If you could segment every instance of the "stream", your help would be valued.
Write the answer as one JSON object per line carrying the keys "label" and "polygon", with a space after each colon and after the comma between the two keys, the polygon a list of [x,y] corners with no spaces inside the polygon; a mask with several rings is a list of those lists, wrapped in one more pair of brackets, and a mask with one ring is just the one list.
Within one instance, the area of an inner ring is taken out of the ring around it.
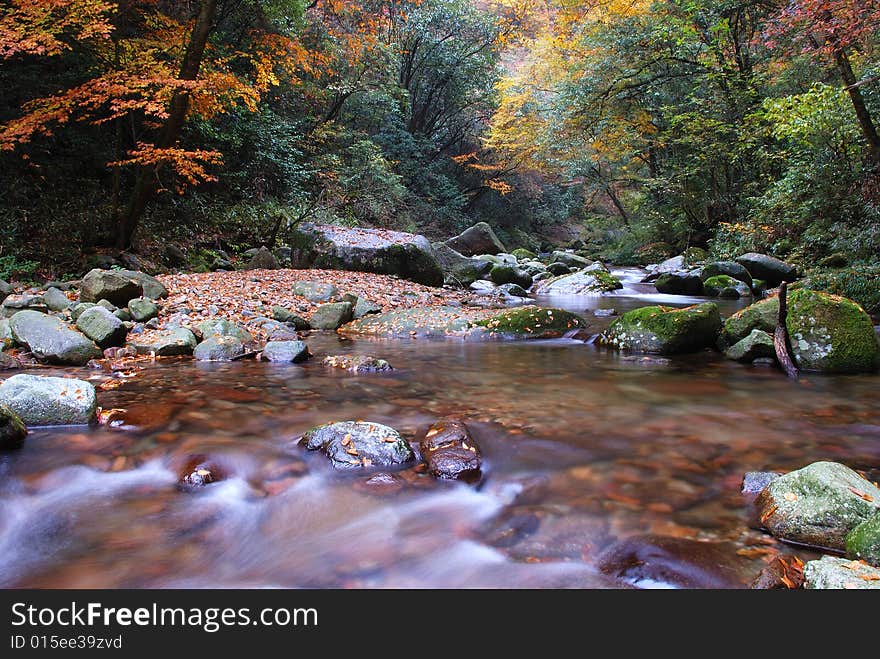
{"label": "stream", "polygon": [[[153,588],[320,587],[343,588],[745,587],[777,550],[813,557],[750,529],[738,486],[745,471],[795,469],[817,460],[836,460],[876,475],[880,460],[880,391],[876,376],[808,376],[794,383],[773,367],[740,365],[710,352],[666,358],[615,354],[579,340],[480,343],[455,340],[346,340],[332,333],[314,333],[306,339],[315,358],[301,366],[249,361],[221,364],[161,359],[118,388],[98,393],[102,407],[126,409],[122,425],[34,429],[22,450],[0,456],[0,586],[43,588]],[[323,456],[305,452],[295,440],[310,427],[332,421],[362,419],[391,425],[413,441],[442,416],[465,419],[484,454],[484,479],[477,485],[441,482],[408,469],[392,481],[335,472]],[[617,269],[625,289],[602,297],[539,298],[538,303],[584,313],[596,334],[614,319],[594,316],[595,309],[627,310],[648,304],[687,305],[702,299],[659,295],[638,269]],[[322,367],[325,354],[369,353],[389,360],[396,369],[392,374],[357,376]],[[226,479],[193,493],[175,486],[190,455],[207,455],[226,472]],[[65,374],[95,379],[101,376],[87,369],[64,369]],[[722,315],[727,316],[746,302],[721,301]]]}

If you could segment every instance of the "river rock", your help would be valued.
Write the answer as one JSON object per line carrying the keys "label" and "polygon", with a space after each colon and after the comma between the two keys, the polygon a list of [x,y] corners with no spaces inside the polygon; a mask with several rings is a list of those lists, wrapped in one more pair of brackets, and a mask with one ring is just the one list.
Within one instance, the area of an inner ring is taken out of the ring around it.
{"label": "river rock", "polygon": [[775,359],[775,350],[773,337],[766,332],[759,330],[753,330],[749,335],[726,350],[725,355],[729,359],[746,363],[750,363],[759,358],[768,358]]}
{"label": "river rock", "polygon": [[132,319],[137,322],[145,322],[158,316],[159,312],[159,307],[152,299],[145,297],[140,297],[129,300],[128,307],[129,313]]}
{"label": "river rock", "polygon": [[856,526],[848,535],[845,543],[847,554],[850,558],[863,560],[874,566],[880,566],[880,511],[870,518]]}
{"label": "river rock", "polygon": [[0,386],[0,402],[17,414],[23,422],[29,426],[65,425],[88,424],[94,420],[97,405],[96,394],[93,385],[85,381],[71,378],[46,377],[24,374],[18,374],[4,381]]}
{"label": "river rock", "polygon": [[804,468],[790,472],[769,484],[759,495],[756,502],[761,522],[769,532],[780,539],[803,544],[843,551],[847,535],[858,525],[872,516],[880,509],[880,489],[844,465],[832,462],[816,462]]}
{"label": "river rock", "polygon": [[129,336],[128,345],[140,354],[149,354],[153,353],[157,356],[173,356],[192,355],[197,345],[196,336],[188,329],[179,327],[158,331],[145,332],[141,334]]}
{"label": "river rock", "polygon": [[268,270],[279,269],[279,264],[277,258],[269,249],[263,246],[254,253],[245,269],[250,270],[256,270],[263,269]]}
{"label": "river rock", "polygon": [[389,372],[394,370],[388,361],[368,355],[333,355],[325,357],[323,361],[324,366],[346,370],[353,373],[359,374],[372,373]]}
{"label": "river rock", "polygon": [[44,313],[48,312],[48,308],[43,301],[43,297],[39,295],[23,294],[15,294],[7,296],[0,306],[3,317],[10,318],[21,311],[28,310]]}
{"label": "river rock", "polygon": [[97,345],[83,334],[73,329],[58,318],[35,311],[25,310],[14,315],[10,321],[10,327],[16,342],[26,347],[39,359],[57,364],[76,365],[83,365],[91,359],[100,359],[101,352]]}
{"label": "river rock", "polygon": [[725,275],[742,282],[751,288],[753,283],[753,278],[747,269],[741,264],[734,261],[717,261],[706,264],[701,271],[701,276],[704,281],[713,277],[720,275]]}
{"label": "river rock", "polygon": [[107,300],[117,306],[125,307],[129,300],[144,295],[143,287],[136,279],[120,271],[93,269],[83,278],[80,289],[80,302],[98,302],[103,299]]}
{"label": "river rock", "polygon": [[168,290],[158,279],[142,271],[130,270],[119,270],[118,273],[123,276],[133,280],[140,284],[143,290],[142,295],[153,300],[160,300],[168,297]]}
{"label": "river rock", "polygon": [[488,274],[492,264],[485,261],[467,257],[451,248],[446,243],[436,242],[432,244],[436,258],[444,273],[444,284],[465,288],[478,279]]}
{"label": "river rock", "polygon": [[78,317],[76,323],[77,328],[96,343],[102,349],[114,346],[122,346],[125,341],[127,330],[122,321],[104,307],[98,305],[85,310]]}
{"label": "river rock", "polygon": [[201,361],[222,361],[220,362],[232,361],[236,358],[244,354],[245,348],[242,342],[236,336],[212,335],[207,338],[196,346],[193,353],[196,360]]}
{"label": "river rock", "polygon": [[729,299],[737,299],[751,296],[751,290],[748,285],[741,281],[726,275],[717,275],[704,280],[703,285],[705,295],[712,297],[717,297]]}
{"label": "river rock", "polygon": [[294,284],[292,291],[295,295],[302,297],[311,302],[328,302],[338,297],[339,293],[338,289],[332,284],[321,282],[303,281],[299,281]]}
{"label": "river rock", "polygon": [[254,338],[249,331],[237,324],[225,319],[213,319],[200,322],[195,326],[205,340],[213,336],[222,336],[233,337],[244,343],[254,342]]}
{"label": "river rock", "polygon": [[804,567],[804,589],[880,589],[880,569],[868,565],[860,562],[847,559],[823,555],[821,559],[807,562]]}
{"label": "river rock", "polygon": [[557,250],[551,253],[548,260],[550,262],[561,263],[573,269],[578,270],[586,268],[594,264],[591,260],[577,255],[571,252]]}
{"label": "river rock", "polygon": [[72,321],[76,322],[80,315],[86,310],[95,306],[95,303],[89,303],[82,302],[73,304],[70,308],[70,312]]}
{"label": "river rock", "polygon": [[799,558],[791,555],[780,555],[773,558],[750,585],[750,589],[765,590],[789,590],[802,588],[804,583],[803,568],[804,564]]}
{"label": "river rock", "polygon": [[581,317],[571,312],[554,308],[541,308],[533,306],[524,306],[519,308],[503,311],[489,318],[478,320],[474,323],[474,331],[480,329],[491,338],[530,339],[537,339],[558,338],[573,330],[587,326],[586,321]]}
{"label": "river rock", "polygon": [[721,321],[717,305],[713,303],[705,303],[682,309],[675,309],[658,306],[648,306],[625,313],[612,324],[596,341],[601,345],[605,345],[622,351],[643,353],[672,354],[698,351],[714,345],[721,327]]}
{"label": "river rock", "polygon": [[200,489],[210,484],[224,480],[226,477],[225,470],[213,461],[202,455],[196,455],[189,457],[180,474],[178,480],[178,488],[185,491],[192,491]]}
{"label": "river rock", "polygon": [[[300,316],[284,307],[275,304],[272,308],[272,315],[273,319],[282,323],[290,323],[294,331],[304,331],[310,329],[309,322]],[[271,336],[272,331],[264,326]]]}
{"label": "river rock", "polygon": [[473,256],[481,254],[493,254],[503,253],[507,251],[490,226],[484,222],[479,222],[457,236],[446,241],[446,245],[465,256]]}
{"label": "river rock", "polygon": [[380,424],[358,421],[347,421],[327,424],[314,428],[303,435],[301,442],[310,450],[321,450],[337,469],[355,469],[369,467],[388,467],[405,464],[414,458],[412,450],[402,436],[394,429]]}
{"label": "river rock", "polygon": [[735,313],[725,321],[719,339],[719,346],[723,349],[740,341],[747,337],[755,330],[760,330],[772,335],[776,328],[779,309],[779,299],[775,296],[757,302]]}
{"label": "river rock", "polygon": [[444,274],[429,242],[424,236],[401,232],[377,229],[352,228],[305,223],[292,230],[291,243],[294,249],[292,259],[295,267],[304,268],[308,267],[369,272],[392,275],[430,286],[442,286]]}
{"label": "river rock", "polygon": [[539,282],[534,288],[533,293],[543,295],[597,295],[622,288],[621,282],[608,271],[602,263],[596,263],[575,273],[558,277],[553,277]]}
{"label": "river rock", "polygon": [[480,476],[481,466],[481,452],[465,424],[458,420],[446,420],[433,423],[420,443],[420,452],[428,468],[428,472],[436,478],[456,480],[475,480]]}
{"label": "river rock", "polygon": [[265,344],[262,353],[262,359],[270,362],[291,363],[297,363],[307,360],[311,355],[305,342],[295,340],[289,341],[270,341]]}
{"label": "river rock", "polygon": [[103,307],[103,308],[112,313],[118,310],[118,307],[109,301],[110,300],[102,299],[97,302],[97,306]]}
{"label": "river rock", "polygon": [[9,349],[15,345],[15,340],[10,325],[10,321],[5,318],[0,318],[0,351]]}
{"label": "river rock", "polygon": [[571,268],[565,264],[560,262],[552,262],[547,265],[546,269],[551,275],[557,277],[566,275],[571,274]]}
{"label": "river rock", "polygon": [[533,280],[531,276],[523,270],[513,265],[494,265],[489,274],[491,281],[497,285],[513,283],[526,289],[531,288]]}
{"label": "river rock", "polygon": [[658,264],[650,266],[646,269],[651,273],[655,275],[682,271],[687,269],[687,264],[683,255],[679,255],[665,260]]}
{"label": "river rock", "polygon": [[524,288],[514,283],[508,283],[498,286],[497,290],[503,293],[507,296],[517,298],[527,298],[529,294]]}
{"label": "river rock", "polygon": [[381,307],[364,298],[350,293],[348,293],[342,296],[341,301],[349,302],[352,306],[353,310],[352,315],[353,319],[357,319],[370,314],[381,313]]}
{"label": "river rock", "polygon": [[351,303],[347,302],[322,304],[314,310],[309,321],[310,325],[313,329],[324,330],[335,330],[352,320],[353,311]]}
{"label": "river rock", "polygon": [[58,312],[64,311],[66,309],[71,305],[71,300],[59,289],[53,287],[47,289],[42,295],[43,301],[50,310]]}
{"label": "river rock", "polygon": [[9,283],[4,280],[0,279],[0,301],[1,303],[5,298],[14,293],[14,289]]}
{"label": "river rock", "polygon": [[516,257],[520,261],[525,261],[532,260],[537,258],[537,254],[525,248],[517,248],[512,250],[511,254]]}
{"label": "river rock", "polygon": [[734,260],[745,267],[753,278],[763,279],[769,286],[775,287],[784,281],[791,282],[798,278],[796,267],[771,256],[758,253],[747,253],[738,257]]}
{"label": "river rock", "polygon": [[0,404],[0,451],[5,451],[19,449],[23,444],[28,432],[26,426],[19,416],[4,404]]}
{"label": "river rock", "polygon": [[692,271],[690,272],[683,271],[679,272],[662,273],[654,282],[658,292],[665,294],[694,296],[703,295],[704,289],[703,283],[698,271]]}
{"label": "river rock", "polygon": [[870,372],[876,370],[880,362],[880,346],[869,315],[856,303],[845,298],[816,291],[799,289],[789,293],[789,309],[786,323],[795,362],[801,370],[846,373]]}

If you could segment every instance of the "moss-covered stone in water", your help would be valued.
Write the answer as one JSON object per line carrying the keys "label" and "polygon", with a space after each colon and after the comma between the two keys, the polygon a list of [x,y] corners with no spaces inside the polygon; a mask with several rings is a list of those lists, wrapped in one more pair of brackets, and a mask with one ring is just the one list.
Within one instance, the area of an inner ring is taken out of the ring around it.
{"label": "moss-covered stone in water", "polygon": [[753,330],[757,329],[771,334],[775,331],[779,309],[778,302],[778,297],[772,297],[757,302],[739,311],[731,316],[725,321],[719,340],[719,347],[724,349],[737,343],[748,336]]}
{"label": "moss-covered stone in water", "polygon": [[490,334],[501,335],[512,335],[531,338],[551,338],[561,336],[570,330],[586,326],[585,320],[575,314],[561,309],[548,309],[531,306],[527,306],[503,312],[488,319],[477,321],[475,325],[487,329]]}
{"label": "moss-covered stone in water", "polygon": [[521,260],[528,259],[533,259],[537,257],[537,255],[529,250],[524,248],[517,248],[511,252],[512,255]]}
{"label": "moss-covered stone in water", "polygon": [[679,309],[657,306],[645,307],[628,312],[615,321],[599,338],[598,343],[624,351],[663,354],[670,354],[699,351],[714,344],[721,327],[721,321],[717,305],[713,303],[704,303],[696,306]]}
{"label": "moss-covered stone in water", "polygon": [[880,566],[880,511],[871,518],[855,527],[846,538],[846,547],[847,555],[852,558],[863,560],[875,566]]}
{"label": "moss-covered stone in water", "polygon": [[495,265],[491,270],[489,276],[493,283],[500,285],[512,283],[527,289],[531,287],[533,282],[532,276],[527,273],[518,267],[507,265]]}
{"label": "moss-covered stone in water", "polygon": [[725,275],[717,275],[706,279],[703,283],[705,292],[707,296],[735,299],[746,296],[750,296],[751,290],[747,284],[732,277]]}
{"label": "moss-covered stone in water", "polygon": [[880,346],[870,318],[858,304],[845,298],[810,290],[796,290],[789,294],[789,310],[786,323],[794,358],[800,369],[844,373],[868,372],[876,370],[880,362]]}

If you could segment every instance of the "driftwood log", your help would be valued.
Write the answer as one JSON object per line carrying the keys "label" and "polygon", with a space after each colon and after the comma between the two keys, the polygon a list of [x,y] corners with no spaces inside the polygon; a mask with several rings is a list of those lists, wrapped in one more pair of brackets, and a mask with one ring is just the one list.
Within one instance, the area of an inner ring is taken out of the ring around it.
{"label": "driftwood log", "polygon": [[788,377],[793,378],[798,378],[799,374],[798,369],[793,360],[789,337],[786,324],[787,314],[787,282],[782,282],[779,288],[779,308],[777,320],[777,325],[774,334],[774,347],[778,362]]}

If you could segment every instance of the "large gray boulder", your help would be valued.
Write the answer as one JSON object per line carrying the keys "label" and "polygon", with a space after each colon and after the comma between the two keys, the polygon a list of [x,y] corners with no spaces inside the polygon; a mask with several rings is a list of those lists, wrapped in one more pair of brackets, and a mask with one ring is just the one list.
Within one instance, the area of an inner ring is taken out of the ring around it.
{"label": "large gray boulder", "polygon": [[848,535],[846,539],[846,545],[847,555],[853,558],[865,561],[875,566],[880,566],[880,511],[854,528]]}
{"label": "large gray boulder", "polygon": [[577,272],[546,279],[537,283],[534,288],[534,293],[542,295],[597,295],[622,288],[621,282],[609,272],[603,264],[596,263]]}
{"label": "large gray boulder", "polygon": [[298,363],[306,360],[311,356],[306,343],[298,340],[287,340],[283,341],[268,341],[265,345],[262,352],[262,359],[270,362],[289,363]]}
{"label": "large gray boulder", "polygon": [[71,304],[71,300],[60,290],[50,286],[42,295],[43,301],[49,309],[56,312],[60,312],[66,310]]}
{"label": "large gray boulder", "polygon": [[250,343],[255,339],[249,331],[237,324],[225,319],[213,319],[200,322],[195,326],[205,340],[213,336],[224,336],[233,337],[244,343]]}
{"label": "large gray boulder", "polygon": [[293,294],[302,297],[311,302],[329,302],[338,297],[339,292],[336,286],[330,283],[309,281],[298,281],[294,283],[292,290]]}
{"label": "large gray boulder", "polygon": [[406,440],[394,429],[381,424],[359,421],[347,421],[328,424],[314,428],[303,435],[301,442],[310,450],[321,450],[337,469],[359,469],[369,467],[390,467],[404,464],[412,460],[415,455]]}
{"label": "large gray boulder", "polygon": [[306,223],[294,229],[291,238],[293,266],[300,268],[319,268],[369,272],[392,275],[430,286],[442,286],[444,278],[443,271],[437,260],[430,243],[424,236],[387,230],[340,227],[331,225],[318,225]]}
{"label": "large gray boulder", "polygon": [[21,418],[23,422],[29,426],[64,425],[88,424],[94,420],[97,403],[95,389],[91,383],[77,379],[20,374],[12,377],[0,384],[0,404],[5,405]]}
{"label": "large gray boulder", "polygon": [[323,304],[316,308],[309,319],[310,326],[314,329],[321,330],[335,330],[352,320],[353,314],[353,308],[350,302],[335,303]]}
{"label": "large gray boulder", "polygon": [[14,289],[9,283],[4,280],[0,279],[0,302],[6,299],[5,298],[14,293]]}
{"label": "large gray boulder", "polygon": [[91,359],[99,359],[102,355],[101,351],[95,343],[83,334],[73,329],[58,318],[35,311],[25,310],[14,315],[10,320],[10,328],[16,342],[28,348],[37,358],[51,363],[69,365],[83,365]]}
{"label": "large gray boulder", "polygon": [[130,300],[128,304],[128,310],[132,319],[137,322],[145,322],[159,315],[159,307],[153,300],[147,297],[141,297]]}
{"label": "large gray boulder", "polygon": [[551,263],[562,263],[570,268],[579,269],[587,268],[593,264],[591,260],[573,253],[559,250],[552,252],[548,260]]}
{"label": "large gray boulder", "polygon": [[197,345],[194,351],[194,356],[197,361],[231,361],[244,354],[245,348],[242,342],[237,338],[233,336],[213,335],[208,338]]}
{"label": "large gray boulder", "polygon": [[851,469],[842,464],[822,461],[786,474],[769,484],[758,496],[756,503],[762,525],[775,536],[783,540],[841,551],[845,550],[846,537],[856,526],[869,519],[880,510],[880,489]]}
{"label": "large gray boulder", "polygon": [[135,281],[141,285],[143,290],[143,296],[155,300],[163,299],[168,297],[168,291],[166,287],[154,277],[141,271],[129,270],[118,270],[119,274]]}
{"label": "large gray boulder", "polygon": [[436,242],[432,245],[436,257],[444,273],[444,282],[448,285],[466,287],[488,273],[492,266],[491,262],[471,258],[463,255],[442,242]]}
{"label": "large gray boulder", "polygon": [[269,249],[263,246],[254,253],[245,269],[251,270],[264,269],[279,269],[279,264],[277,258]]}
{"label": "large gray boulder", "polygon": [[768,255],[757,253],[747,253],[735,258],[736,262],[745,267],[753,278],[765,281],[768,286],[775,287],[784,281],[791,282],[798,278],[797,268],[793,265]]}
{"label": "large gray boulder", "polygon": [[105,349],[112,346],[120,346],[124,344],[127,332],[125,325],[119,318],[102,306],[97,305],[86,310],[79,315],[76,322],[77,328],[96,343],[100,348]]}
{"label": "large gray boulder", "polygon": [[508,252],[489,225],[484,222],[479,222],[457,236],[446,241],[447,246],[465,256],[473,256],[483,254],[496,254]]}
{"label": "large gray boulder", "polygon": [[149,354],[153,353],[157,356],[177,356],[193,354],[197,344],[196,338],[190,330],[182,327],[178,328],[149,332],[137,335],[130,335],[128,345],[139,354]]}
{"label": "large gray boulder", "polygon": [[626,313],[618,319],[597,339],[597,343],[627,352],[669,354],[695,352],[714,345],[721,329],[721,322],[718,308],[715,303],[706,303],[682,309],[675,309],[658,306],[647,306]]}
{"label": "large gray boulder", "polygon": [[144,295],[143,287],[136,279],[120,271],[93,269],[83,278],[80,289],[80,301],[96,303],[103,299],[119,307],[126,307],[129,300]]}

